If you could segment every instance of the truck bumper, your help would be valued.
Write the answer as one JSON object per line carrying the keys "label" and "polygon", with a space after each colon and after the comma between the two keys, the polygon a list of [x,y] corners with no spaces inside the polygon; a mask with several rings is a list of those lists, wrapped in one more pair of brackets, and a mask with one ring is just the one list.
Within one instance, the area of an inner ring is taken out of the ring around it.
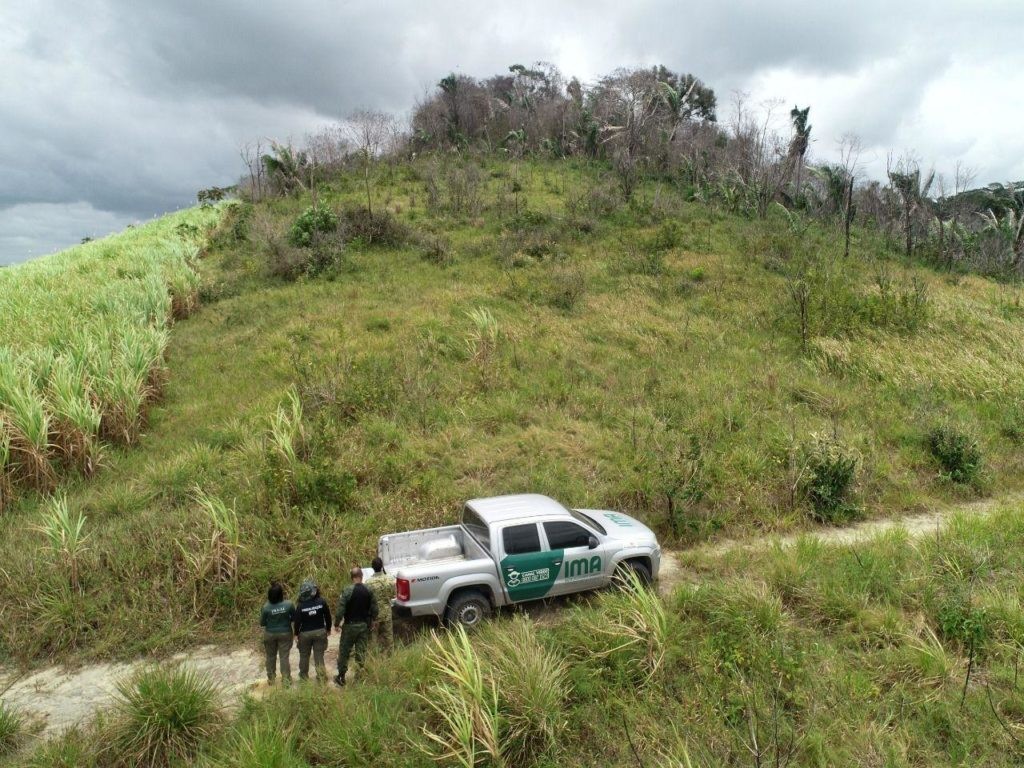
{"label": "truck bumper", "polygon": [[413,615],[412,611],[410,607],[394,603],[393,606],[393,614],[398,617],[404,619],[411,618]]}

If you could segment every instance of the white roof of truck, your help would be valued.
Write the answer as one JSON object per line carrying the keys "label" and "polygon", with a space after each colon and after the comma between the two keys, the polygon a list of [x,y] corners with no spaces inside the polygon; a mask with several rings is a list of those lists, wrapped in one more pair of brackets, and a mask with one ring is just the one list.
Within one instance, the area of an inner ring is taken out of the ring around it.
{"label": "white roof of truck", "polygon": [[552,498],[539,494],[517,494],[495,497],[474,499],[466,502],[466,506],[470,507],[488,524],[514,519],[557,514],[565,515],[567,511],[564,506]]}

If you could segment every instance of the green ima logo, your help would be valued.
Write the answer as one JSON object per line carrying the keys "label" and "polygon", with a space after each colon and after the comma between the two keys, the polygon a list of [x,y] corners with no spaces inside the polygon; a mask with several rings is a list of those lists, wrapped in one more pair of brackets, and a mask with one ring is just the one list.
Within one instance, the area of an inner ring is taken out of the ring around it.
{"label": "green ima logo", "polygon": [[602,567],[601,558],[598,556],[594,556],[588,559],[584,558],[566,562],[566,577],[571,578],[590,574],[600,572]]}

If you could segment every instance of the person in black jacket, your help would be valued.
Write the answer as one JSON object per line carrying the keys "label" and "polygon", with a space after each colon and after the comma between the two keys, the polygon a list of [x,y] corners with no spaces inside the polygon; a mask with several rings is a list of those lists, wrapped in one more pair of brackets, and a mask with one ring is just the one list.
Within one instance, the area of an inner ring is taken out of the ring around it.
{"label": "person in black jacket", "polygon": [[353,567],[350,572],[352,584],[345,588],[340,598],[335,616],[335,626],[342,625],[338,661],[338,673],[334,680],[337,686],[344,686],[350,656],[354,650],[357,663],[362,666],[364,662],[371,627],[378,614],[377,596],[363,583],[363,573],[360,567]]}
{"label": "person in black jacket", "polygon": [[300,587],[298,603],[293,614],[293,624],[299,652],[299,676],[303,681],[308,679],[310,655],[312,651],[317,679],[324,683],[327,678],[325,658],[332,621],[330,609],[321,596],[317,584],[311,580],[305,580]]}

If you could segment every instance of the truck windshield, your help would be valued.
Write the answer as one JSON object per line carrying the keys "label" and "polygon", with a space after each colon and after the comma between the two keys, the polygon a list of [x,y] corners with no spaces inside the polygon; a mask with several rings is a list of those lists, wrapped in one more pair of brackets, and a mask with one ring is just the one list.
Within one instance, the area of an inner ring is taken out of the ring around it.
{"label": "truck windshield", "polygon": [[491,551],[488,528],[477,514],[477,513],[467,506],[464,508],[462,524],[485,549]]}
{"label": "truck windshield", "polygon": [[600,532],[603,535],[607,535],[606,529],[595,520],[589,516],[577,510],[570,509],[569,511],[572,516],[581,522]]}

